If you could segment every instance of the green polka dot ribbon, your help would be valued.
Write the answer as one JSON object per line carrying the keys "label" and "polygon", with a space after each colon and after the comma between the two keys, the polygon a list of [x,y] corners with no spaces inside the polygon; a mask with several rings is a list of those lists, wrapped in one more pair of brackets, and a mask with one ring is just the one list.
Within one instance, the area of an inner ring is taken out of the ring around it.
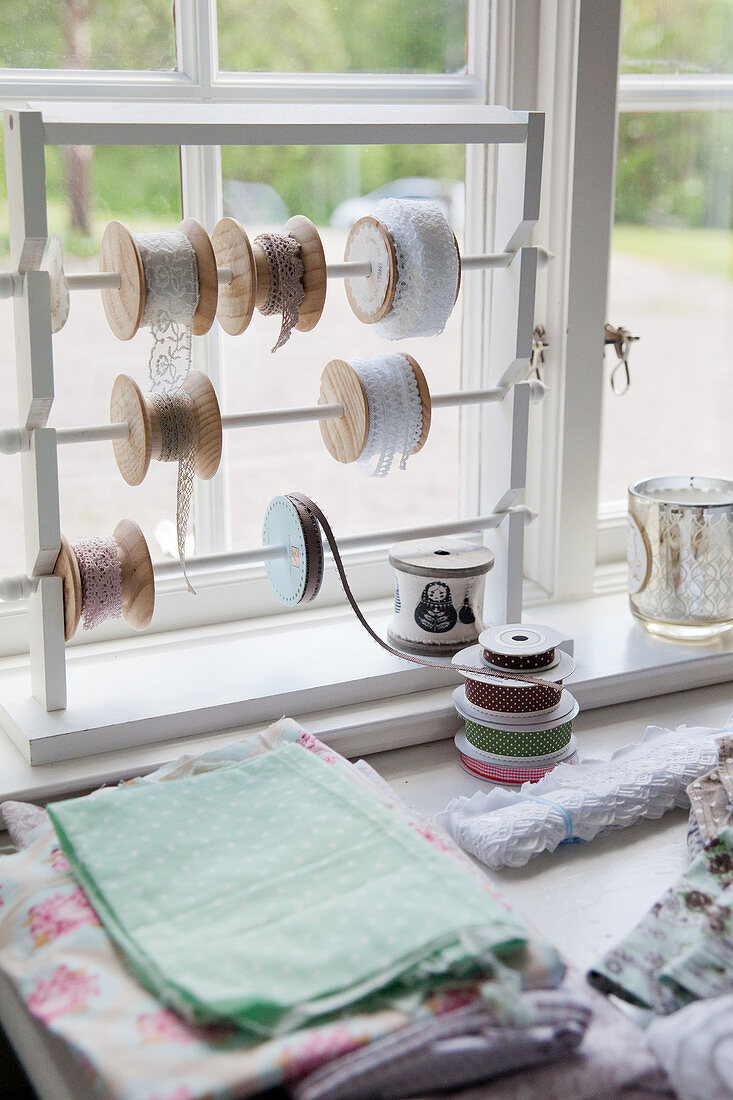
{"label": "green polka dot ribbon", "polygon": [[465,723],[466,736],[469,743],[476,748],[499,756],[516,757],[531,757],[547,755],[560,750],[569,744],[572,734],[572,722],[570,721],[546,730],[504,731],[478,724],[467,719]]}

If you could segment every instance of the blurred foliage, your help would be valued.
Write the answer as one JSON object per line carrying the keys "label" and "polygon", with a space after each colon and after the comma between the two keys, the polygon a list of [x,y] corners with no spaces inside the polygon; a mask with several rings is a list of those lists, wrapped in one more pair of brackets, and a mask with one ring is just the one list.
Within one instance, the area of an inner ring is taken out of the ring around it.
{"label": "blurred foliage", "polygon": [[456,72],[465,68],[467,0],[291,0],[218,0],[219,52],[221,68],[226,71],[329,73],[333,72],[424,73]]}
{"label": "blurred foliage", "polygon": [[[464,68],[467,0],[219,0],[220,62],[224,70],[244,72],[452,72]],[[730,230],[733,204],[733,113],[682,113],[625,113],[620,117],[616,204],[616,223]],[[100,68],[172,68],[174,64],[173,0],[29,0],[0,0],[0,66],[64,67],[65,21],[72,12],[88,29],[79,37],[88,65]],[[465,152],[459,147],[394,146],[357,148],[301,147],[223,148],[224,179],[270,185],[281,197],[289,213],[303,212],[323,224],[343,199],[365,193],[402,176],[426,176],[448,181],[462,178]],[[733,72],[733,0],[624,0],[623,68],[625,72]],[[98,147],[92,165],[93,220],[150,218],[154,222],[176,219],[181,204],[177,150]],[[47,150],[48,201],[56,222],[64,206],[66,184],[60,150]],[[91,245],[69,237],[66,248],[88,252]]]}
{"label": "blurred foliage", "polygon": [[624,0],[623,17],[622,73],[730,73],[733,69],[733,3],[729,0]]}

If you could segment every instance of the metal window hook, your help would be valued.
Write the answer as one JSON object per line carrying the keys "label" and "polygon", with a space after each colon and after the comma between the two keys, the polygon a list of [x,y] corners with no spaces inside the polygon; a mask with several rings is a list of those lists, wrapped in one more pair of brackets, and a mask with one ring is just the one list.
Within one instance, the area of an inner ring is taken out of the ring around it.
{"label": "metal window hook", "polygon": [[[627,392],[630,386],[630,374],[628,360],[632,344],[640,338],[631,334],[629,330],[621,326],[615,328],[610,324],[606,322],[604,332],[604,345],[614,345],[618,360],[611,373],[610,380],[612,392],[617,396],[622,396]],[[619,371],[622,371],[622,380],[620,386],[616,379]]]}
{"label": "metal window hook", "polygon": [[542,373],[541,368],[545,362],[545,351],[550,347],[549,343],[546,339],[546,328],[542,325],[536,325],[533,331],[532,345],[531,354],[529,359],[530,377],[533,373],[538,381],[542,382]]}

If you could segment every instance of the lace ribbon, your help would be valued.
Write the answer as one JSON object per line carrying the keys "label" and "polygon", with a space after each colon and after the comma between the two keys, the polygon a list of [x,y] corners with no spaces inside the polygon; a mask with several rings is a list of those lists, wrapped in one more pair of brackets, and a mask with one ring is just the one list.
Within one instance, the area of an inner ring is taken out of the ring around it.
{"label": "lace ribbon", "polygon": [[181,391],[173,394],[154,394],[151,399],[159,417],[161,436],[160,462],[178,461],[176,520],[178,553],[184,578],[189,591],[196,594],[187,576],[185,561],[185,542],[193,494],[196,450],[198,439],[193,400],[188,393]]}
{"label": "lace ribbon", "polygon": [[260,311],[267,316],[277,314],[282,314],[281,329],[276,343],[271,350],[272,354],[288,342],[292,331],[299,321],[299,309],[304,299],[305,292],[302,280],[304,272],[304,266],[300,254],[300,243],[290,235],[262,233],[254,241],[261,246],[267,260],[269,271],[269,285],[268,296]]}
{"label": "lace ribbon", "polygon": [[72,549],[78,564],[81,578],[83,626],[84,630],[91,630],[104,621],[122,617],[122,576],[117,544],[113,537],[96,536],[81,540],[73,545]]}
{"label": "lace ribbon", "polygon": [[389,354],[368,360],[354,359],[349,362],[363,384],[367,399],[369,418],[368,434],[364,450],[357,463],[371,476],[384,478],[389,472],[396,454],[400,454],[399,468],[404,470],[410,454],[419,441],[423,428],[422,407],[417,381],[412,368],[405,355]]}
{"label": "lace ribbon", "polygon": [[199,301],[198,267],[195,252],[188,238],[178,230],[163,232],[134,235],[143,263],[146,293],[145,306],[142,323],[150,328],[153,339],[149,360],[149,373],[152,393],[172,393],[179,389],[190,371],[194,315]]}
{"label": "lace ribbon", "polygon": [[433,336],[442,333],[454,306],[459,282],[460,268],[454,235],[440,208],[435,204],[408,200],[384,199],[376,206],[376,216],[388,229],[394,245],[397,263],[397,281],[392,308],[375,326],[380,335],[393,340],[423,336]]}

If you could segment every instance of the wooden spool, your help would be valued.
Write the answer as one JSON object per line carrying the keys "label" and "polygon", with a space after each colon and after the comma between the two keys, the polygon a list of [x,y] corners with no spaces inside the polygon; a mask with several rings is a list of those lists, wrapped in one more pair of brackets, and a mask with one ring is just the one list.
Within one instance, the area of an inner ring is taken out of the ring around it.
{"label": "wooden spool", "polygon": [[[343,417],[336,419],[326,419],[319,421],[320,431],[327,449],[334,459],[342,463],[350,463],[356,461],[364,451],[368,434],[369,422],[368,402],[364,387],[356,371],[347,361],[337,359],[329,362],[322,372],[318,404],[342,404],[345,411]],[[422,449],[428,437],[431,420],[431,401],[429,387],[422,369],[413,357],[405,355],[415,375],[421,400],[423,425],[420,438],[410,454],[414,454]]]}
{"label": "wooden spool", "polygon": [[[151,459],[160,459],[162,441],[159,417],[152,398],[143,394],[136,382],[128,374],[116,377],[111,396],[110,409],[110,423],[125,423],[130,427],[127,439],[113,441],[115,457],[122,476],[129,485],[138,485],[145,479]],[[195,468],[197,476],[205,480],[212,478],[219,467],[222,450],[222,427],[220,409],[214,388],[208,377],[201,372],[191,371],[180,390],[192,398],[197,430]]]}
{"label": "wooden spool", "polygon": [[[132,233],[118,221],[112,221],[107,225],[101,242],[100,271],[120,274],[120,285],[118,289],[102,289],[102,299],[109,326],[120,340],[130,340],[139,329],[144,313],[146,296],[145,277],[141,254]],[[194,316],[193,331],[195,335],[202,335],[209,331],[216,315],[218,296],[218,277],[216,260],[211,241],[203,226],[195,219],[187,218],[177,228],[187,237],[195,252],[198,272],[199,300]]]}
{"label": "wooden spool", "polygon": [[[136,630],[145,629],[150,623],[155,607],[155,585],[152,561],[146,540],[140,528],[131,520],[123,519],[115,528],[113,536],[118,548],[118,556],[121,568],[122,592],[122,615],[126,622]],[[82,583],[78,562],[69,541],[61,535],[61,549],[54,568],[54,574],[62,579],[63,589],[65,640],[70,640],[78,628],[83,608]]]}
{"label": "wooden spool", "polygon": [[[347,298],[354,314],[364,323],[373,324],[383,319],[392,309],[399,274],[395,246],[388,228],[378,219],[370,215],[361,218],[353,225],[346,242],[344,257],[346,261],[369,262],[373,273],[369,276],[346,277],[345,284]],[[455,299],[457,300],[461,279],[461,262],[457,239],[453,236],[458,264],[458,276]]]}
{"label": "wooden spool", "polygon": [[[255,306],[260,310],[265,305],[270,291],[270,272],[265,252],[257,240],[251,242],[244,227],[232,218],[224,218],[216,225],[212,238],[217,266],[232,268],[232,283],[220,286],[218,319],[229,335],[240,335],[249,325]],[[304,297],[299,309],[298,331],[311,331],[319,321],[325,305],[327,277],[325,256],[320,236],[316,227],[308,218],[297,214],[287,222],[283,230],[298,242],[304,267],[303,279]]]}

